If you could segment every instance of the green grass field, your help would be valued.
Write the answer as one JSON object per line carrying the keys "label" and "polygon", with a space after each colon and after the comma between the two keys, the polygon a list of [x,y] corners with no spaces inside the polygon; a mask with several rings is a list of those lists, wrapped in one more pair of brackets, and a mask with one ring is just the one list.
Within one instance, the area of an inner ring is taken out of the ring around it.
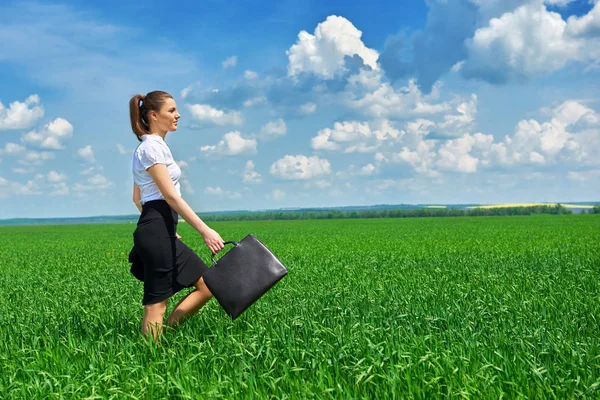
{"label": "green grass field", "polygon": [[[132,224],[0,228],[0,398],[298,398],[434,398],[439,397],[500,398],[531,397],[535,398],[600,397],[600,215],[567,215],[563,216],[427,218],[411,219],[229,222],[211,224],[225,240],[238,240],[252,232],[271,248],[288,267],[288,275],[233,323],[214,300],[177,330],[165,333],[161,344],[146,343],[139,335],[142,285],[131,276],[126,258],[132,243]],[[187,224],[180,224],[182,239],[209,263],[209,250]]]}

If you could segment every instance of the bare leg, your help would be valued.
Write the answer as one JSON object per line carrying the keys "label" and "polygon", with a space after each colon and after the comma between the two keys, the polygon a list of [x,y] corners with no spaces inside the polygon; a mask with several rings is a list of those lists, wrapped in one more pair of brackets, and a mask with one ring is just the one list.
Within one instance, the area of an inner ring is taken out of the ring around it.
{"label": "bare leg", "polygon": [[182,322],[184,319],[193,315],[201,308],[212,298],[212,294],[205,284],[202,277],[194,282],[195,290],[191,292],[180,301],[168,317],[167,321],[167,325],[171,326],[175,326]]}
{"label": "bare leg", "polygon": [[150,332],[154,340],[156,340],[159,338],[162,331],[162,324],[164,315],[167,307],[168,299],[161,302],[144,306],[144,313],[142,323],[142,332],[146,337]]}

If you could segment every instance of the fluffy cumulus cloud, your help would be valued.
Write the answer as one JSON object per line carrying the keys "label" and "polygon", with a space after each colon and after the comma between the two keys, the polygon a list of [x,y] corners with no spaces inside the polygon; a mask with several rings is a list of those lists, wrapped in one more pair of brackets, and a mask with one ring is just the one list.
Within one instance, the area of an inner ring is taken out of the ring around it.
{"label": "fluffy cumulus cloud", "polygon": [[42,192],[39,184],[34,180],[29,180],[25,183],[11,181],[7,179],[0,176],[0,198],[4,198],[15,195],[19,196],[34,195],[41,194]]}
{"label": "fluffy cumulus cloud", "polygon": [[177,164],[180,168],[182,172],[180,179],[181,188],[183,192],[189,194],[193,194],[195,191],[192,186],[191,183],[188,178],[189,174],[189,165],[186,161],[180,160],[175,162],[177,163]]}
{"label": "fluffy cumulus cloud", "polygon": [[314,150],[321,150],[342,151],[346,153],[361,152],[374,152],[387,144],[398,140],[403,133],[394,128],[389,120],[381,120],[373,123],[353,121],[335,122],[333,129],[325,128],[319,131],[317,135],[311,139],[311,145]]}
{"label": "fluffy cumulus cloud", "polygon": [[42,130],[29,132],[23,135],[21,140],[27,144],[36,146],[44,149],[59,150],[64,149],[64,141],[72,137],[73,133],[73,126],[66,120],[62,118],[58,118],[53,121],[45,125]]}
{"label": "fluffy cumulus cloud", "polygon": [[68,175],[51,170],[46,174],[37,173],[32,179],[28,179],[25,183],[7,180],[7,179],[0,177],[0,197],[37,195],[43,195],[57,196],[69,194],[69,189],[65,181],[67,180],[67,176]]}
{"label": "fluffy cumulus cloud", "polygon": [[287,127],[285,122],[282,118],[269,122],[261,127],[261,136],[264,138],[273,138],[280,137],[285,135],[287,131]]}
{"label": "fluffy cumulus cloud", "polygon": [[433,168],[436,156],[435,147],[437,142],[433,140],[421,140],[414,146],[403,146],[400,151],[392,154],[386,158],[393,162],[406,163],[412,167],[417,173],[422,173],[430,175],[436,175],[436,172]]}
{"label": "fluffy cumulus cloud", "polygon": [[22,154],[26,151],[26,147],[15,143],[10,142],[6,142],[8,143],[5,143],[4,148],[0,148],[0,155],[15,155]]}
{"label": "fluffy cumulus cloud", "polygon": [[312,114],[316,111],[317,107],[318,106],[314,103],[310,102],[303,104],[300,107],[300,113],[304,115],[308,115]]}
{"label": "fluffy cumulus cloud", "polygon": [[45,161],[50,160],[55,158],[55,153],[51,152],[43,151],[30,150],[25,152],[22,158],[18,160],[18,164],[25,166],[38,166],[42,165]]}
{"label": "fluffy cumulus cloud", "polygon": [[436,165],[442,169],[459,172],[468,173],[472,173],[477,172],[477,167],[480,159],[470,153],[474,150],[478,150],[485,151],[489,149],[494,139],[492,135],[485,135],[481,133],[477,133],[473,135],[466,134],[460,138],[449,140],[442,145],[438,152],[438,160]]}
{"label": "fluffy cumulus cloud", "polygon": [[262,182],[262,177],[259,173],[254,170],[255,166],[253,162],[254,161],[248,160],[245,166],[245,168],[243,174],[243,183],[248,184],[258,184]]}
{"label": "fluffy cumulus cloud", "polygon": [[73,191],[78,192],[80,196],[88,192],[101,192],[113,186],[113,182],[112,182],[102,174],[98,173],[90,176],[82,182],[75,183],[73,186]]}
{"label": "fluffy cumulus cloud", "polygon": [[77,150],[77,154],[80,158],[89,163],[93,163],[96,161],[94,153],[91,145],[87,145]]}
{"label": "fluffy cumulus cloud", "polygon": [[191,114],[193,119],[201,122],[210,123],[217,125],[241,125],[243,122],[243,117],[239,111],[226,111],[217,109],[207,104],[186,104],[186,107]]}
{"label": "fluffy cumulus cloud", "polygon": [[595,1],[595,5],[589,13],[580,17],[574,16],[569,17],[567,23],[567,33],[576,37],[585,37],[596,38],[600,37],[600,2]]}
{"label": "fluffy cumulus cloud", "polygon": [[473,134],[465,133],[459,137],[447,140],[433,140],[427,138],[436,125],[433,121],[417,120],[406,124],[400,152],[383,152],[376,153],[376,163],[392,162],[409,164],[417,172],[437,176],[441,170],[462,173],[475,173],[482,169],[498,167],[509,168],[525,165],[537,166],[562,164],[585,168],[600,165],[600,116],[593,110],[575,101],[569,99],[550,111],[550,120],[541,122],[533,119],[519,121],[513,133],[505,136],[502,140],[496,141],[492,135],[479,132]]}
{"label": "fluffy cumulus cloud", "polygon": [[208,155],[228,155],[230,156],[242,154],[255,154],[257,151],[257,141],[254,139],[247,139],[243,137],[239,131],[234,131],[225,134],[222,139],[215,145],[202,146],[201,151]]}
{"label": "fluffy cumulus cloud", "polygon": [[363,63],[373,69],[378,69],[377,60],[379,55],[376,51],[367,47],[361,40],[362,34],[352,23],[343,17],[333,15],[328,17],[325,21],[318,24],[313,35],[303,30],[298,35],[298,41],[286,52],[289,58],[288,75],[293,76],[303,73],[311,73],[325,79],[331,79],[340,73],[344,72],[345,66],[345,57],[359,56]]}
{"label": "fluffy cumulus cloud", "polygon": [[336,174],[337,177],[344,178],[351,178],[357,176],[370,176],[376,173],[377,167],[370,163],[359,168],[352,164],[344,171],[338,171]]}
{"label": "fluffy cumulus cloud", "polygon": [[[465,78],[475,78],[498,84],[513,81],[522,81],[563,68],[569,62],[591,61],[596,63],[600,62],[600,45],[596,39],[600,34],[600,7],[598,1],[586,15],[572,16],[566,20],[548,7],[567,5],[571,0],[446,0],[432,0],[427,2],[430,8],[425,29],[408,37],[403,34],[390,36],[379,61],[387,76],[393,80],[411,76],[415,77],[419,86],[427,93],[442,76],[449,71],[460,71]],[[435,62],[431,62],[431,54],[435,54]]]}
{"label": "fluffy cumulus cloud", "polygon": [[470,100],[462,102],[456,107],[456,113],[444,115],[443,120],[436,125],[436,132],[448,136],[457,136],[461,135],[470,129],[474,123],[477,111],[477,96],[472,93]]}
{"label": "fluffy cumulus cloud", "polygon": [[446,102],[437,102],[438,93],[435,91],[428,95],[423,94],[416,84],[415,80],[411,79],[406,87],[395,89],[390,83],[382,81],[382,75],[376,75],[368,81],[362,82],[361,84],[372,90],[366,90],[365,94],[361,96],[355,96],[355,92],[351,92],[348,97],[347,105],[351,107],[359,109],[369,116],[381,118],[403,118],[418,115],[431,115],[446,112],[451,109],[451,105]]}
{"label": "fluffy cumulus cloud", "polygon": [[576,164],[583,166],[600,164],[600,119],[597,112],[575,101],[566,101],[553,110],[550,121],[540,122],[532,119],[520,121],[517,125],[514,135],[505,137],[503,141],[491,145],[491,156],[494,161],[503,165],[542,164],[548,165],[557,163]]}
{"label": "fluffy cumulus cloud", "polygon": [[23,102],[15,101],[11,102],[7,109],[0,100],[0,130],[4,130],[27,129],[34,125],[44,114],[44,109],[39,104],[40,100],[38,95],[35,94],[30,96]]}
{"label": "fluffy cumulus cloud", "polygon": [[488,26],[478,29],[467,42],[468,56],[462,70],[465,77],[472,78],[479,78],[496,83],[503,83],[509,81],[523,81],[532,77],[560,69],[570,60],[576,60],[582,57],[581,51],[583,43],[566,33],[567,24],[558,13],[548,11],[544,4],[528,4],[520,7],[512,12],[506,13],[500,17],[491,19]]}
{"label": "fluffy cumulus cloud", "polygon": [[282,179],[291,180],[309,180],[331,174],[331,166],[328,160],[319,158],[315,156],[309,157],[302,155],[291,156],[293,155],[287,155],[272,164],[270,170],[271,174]]}
{"label": "fluffy cumulus cloud", "polygon": [[62,182],[62,181],[66,180],[67,176],[63,173],[59,173],[55,171],[51,170],[47,175],[46,177],[49,182],[56,183]]}

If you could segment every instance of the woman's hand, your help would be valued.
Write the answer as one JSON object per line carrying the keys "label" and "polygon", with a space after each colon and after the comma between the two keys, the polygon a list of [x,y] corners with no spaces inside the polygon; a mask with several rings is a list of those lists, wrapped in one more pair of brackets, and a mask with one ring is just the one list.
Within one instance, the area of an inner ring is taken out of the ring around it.
{"label": "woman's hand", "polygon": [[177,232],[175,236],[176,236],[176,239],[181,239],[181,237]]}
{"label": "woman's hand", "polygon": [[213,254],[217,254],[220,250],[224,248],[224,242],[220,235],[217,232],[210,228],[205,231],[201,233],[206,244]]}

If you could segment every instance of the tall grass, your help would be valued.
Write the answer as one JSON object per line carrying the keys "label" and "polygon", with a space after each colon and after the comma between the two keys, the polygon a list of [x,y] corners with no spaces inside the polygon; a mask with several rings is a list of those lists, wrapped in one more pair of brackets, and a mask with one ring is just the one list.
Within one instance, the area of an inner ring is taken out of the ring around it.
{"label": "tall grass", "polygon": [[[142,285],[129,274],[126,257],[131,245],[133,224],[24,227],[0,228],[0,398],[420,398],[451,397],[481,398],[518,397],[600,397],[600,216],[558,216],[419,219],[224,222],[211,224],[225,240],[238,240],[251,232],[264,241],[287,266],[291,273],[233,323],[214,300],[177,330],[167,332],[159,344],[147,343],[140,335]],[[210,263],[209,250],[187,224],[180,224],[182,239]],[[176,294],[169,309],[186,293]]]}

